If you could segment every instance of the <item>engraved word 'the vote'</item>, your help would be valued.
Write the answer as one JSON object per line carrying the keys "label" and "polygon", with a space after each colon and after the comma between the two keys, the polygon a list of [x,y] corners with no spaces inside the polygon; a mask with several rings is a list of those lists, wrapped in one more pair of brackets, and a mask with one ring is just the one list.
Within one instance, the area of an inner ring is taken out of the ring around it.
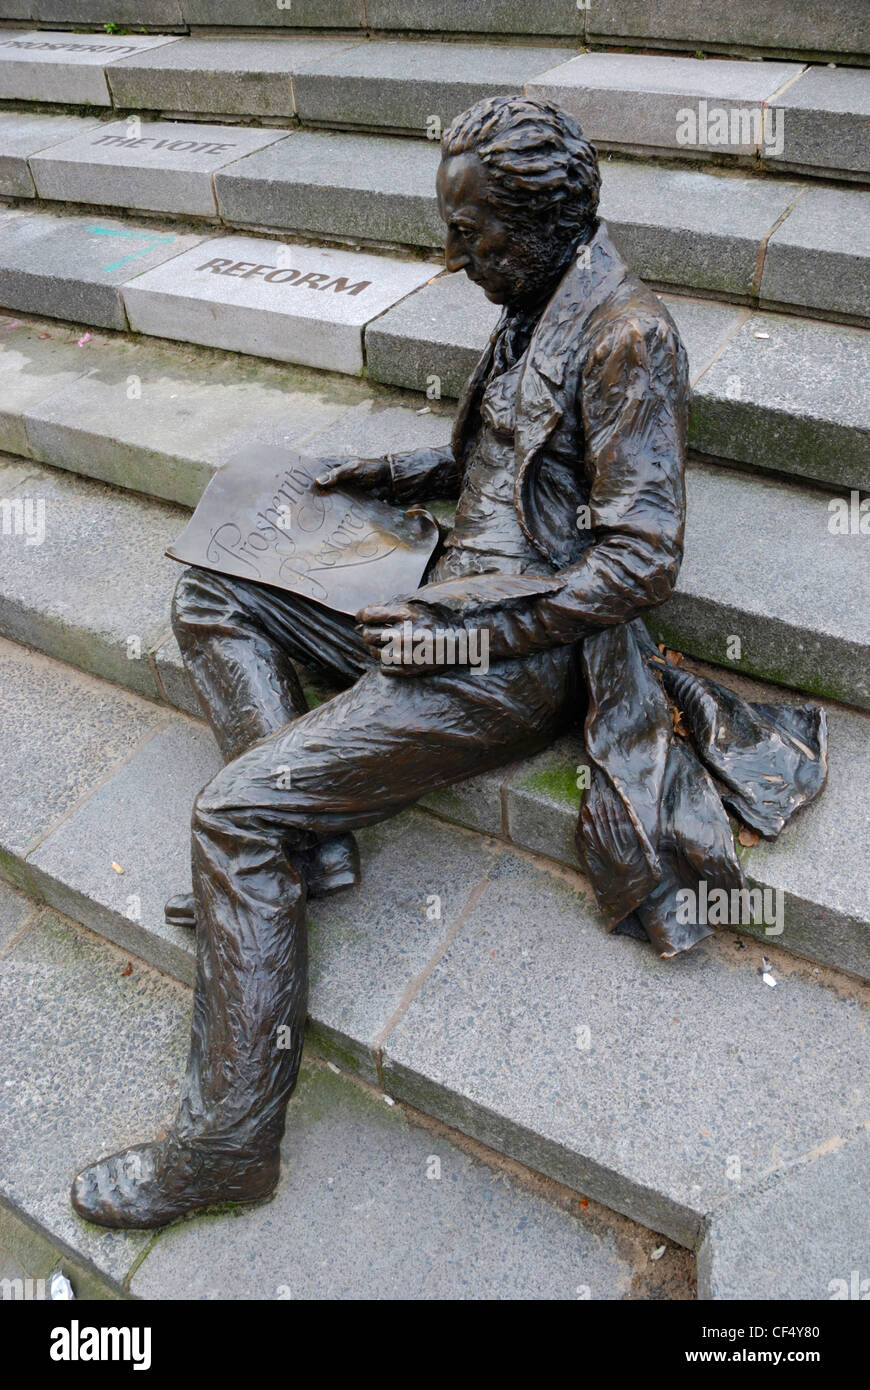
{"label": "engraved word 'the vote'", "polygon": [[103,135],[91,141],[92,145],[107,145],[120,146],[126,149],[150,147],[154,150],[164,149],[174,152],[219,153],[232,150],[238,147],[233,143],[210,141],[201,141],[175,138],[131,137],[116,135]]}
{"label": "engraved word 'the vote'", "polygon": [[351,283],[349,277],[311,272],[304,274],[298,269],[234,260],[227,258],[214,258],[197,267],[197,271],[207,271],[217,274],[247,279],[252,278],[262,278],[265,282],[291,284],[296,288],[304,287],[325,292],[331,290],[335,293],[345,293],[350,296],[356,296],[372,285],[370,280],[362,280]]}

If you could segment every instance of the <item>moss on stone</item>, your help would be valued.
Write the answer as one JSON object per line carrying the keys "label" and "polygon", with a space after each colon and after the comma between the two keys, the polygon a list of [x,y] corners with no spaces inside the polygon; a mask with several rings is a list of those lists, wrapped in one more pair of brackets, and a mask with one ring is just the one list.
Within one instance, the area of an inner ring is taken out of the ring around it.
{"label": "moss on stone", "polygon": [[690,637],[678,627],[656,618],[650,617],[647,624],[650,634],[656,642],[695,658],[720,666],[722,683],[727,685],[728,670],[784,687],[793,692],[846,703],[856,703],[854,690],[832,684],[821,676],[765,664],[756,664],[744,657],[739,660],[729,659],[712,643],[702,638]]}
{"label": "moss on stone", "polygon": [[574,766],[555,766],[536,771],[517,784],[523,790],[541,793],[553,800],[568,804],[573,807],[580,807],[584,793],[577,785],[577,772]]}
{"label": "moss on stone", "polygon": [[338,1041],[334,1036],[312,1023],[309,1023],[307,1033],[308,1040],[319,1056],[339,1067],[343,1071],[355,1076],[361,1073],[361,1060],[348,1044]]}

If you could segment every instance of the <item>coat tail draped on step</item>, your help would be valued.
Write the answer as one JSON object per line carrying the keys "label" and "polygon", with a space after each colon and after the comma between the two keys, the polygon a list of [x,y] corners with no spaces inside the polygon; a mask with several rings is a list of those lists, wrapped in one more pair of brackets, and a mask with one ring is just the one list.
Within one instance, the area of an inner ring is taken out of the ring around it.
{"label": "coat tail draped on step", "polygon": [[603,630],[583,641],[580,649],[589,700],[585,730],[592,779],[577,822],[577,846],[601,908],[613,928],[633,914],[660,955],[668,957],[695,944],[714,930],[706,921],[692,920],[680,890],[691,890],[697,903],[701,882],[706,885],[705,899],[715,889],[744,891],[748,886],[736,849],[728,812],[764,837],[776,837],[797,809],[818,795],[826,778],[827,725],[824,711],[812,706],[777,706],[747,702],[720,684],[667,662],[653,644],[641,619]]}

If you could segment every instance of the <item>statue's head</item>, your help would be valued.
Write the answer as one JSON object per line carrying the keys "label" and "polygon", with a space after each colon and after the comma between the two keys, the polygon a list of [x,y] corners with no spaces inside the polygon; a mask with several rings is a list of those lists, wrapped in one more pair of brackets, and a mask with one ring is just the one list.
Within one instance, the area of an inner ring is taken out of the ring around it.
{"label": "statue's head", "polygon": [[540,299],[562,274],[577,243],[587,240],[596,228],[600,178],[596,153],[574,118],[551,102],[523,96],[485,98],[454,119],[444,135],[437,184],[440,212],[447,225],[446,262],[449,271],[465,270],[471,280],[481,285],[490,301],[518,308]]}

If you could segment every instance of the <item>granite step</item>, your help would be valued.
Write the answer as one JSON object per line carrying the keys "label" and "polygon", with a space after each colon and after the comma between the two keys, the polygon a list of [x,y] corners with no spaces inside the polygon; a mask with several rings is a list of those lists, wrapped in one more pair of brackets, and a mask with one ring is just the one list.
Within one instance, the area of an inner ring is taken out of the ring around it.
{"label": "granite step", "polygon": [[[229,227],[427,248],[443,248],[443,228],[435,196],[438,144],[405,138],[321,131],[297,131],[183,121],[109,121],[25,112],[0,112],[0,196],[208,219]],[[819,187],[789,179],[773,180],[608,158],[603,161],[602,213],[636,271],[652,284],[683,287],[744,302],[792,305],[830,316],[870,323],[870,191]]]}
{"label": "granite step", "polygon": [[845,180],[868,181],[867,134],[870,127],[870,81],[862,68],[650,54],[577,52],[575,48],[522,43],[448,42],[383,37],[366,41],[364,32],[317,36],[290,33],[274,36],[72,35],[61,32],[4,30],[0,40],[0,100],[42,101],[201,117],[252,117],[328,126],[402,132],[435,139],[452,117],[482,97],[522,90],[551,97],[579,116],[587,133],[601,148],[673,158],[749,163],[776,172],[795,170]]}
{"label": "granite step", "polygon": [[[733,1226],[743,1208],[813,1167],[817,1191],[829,1172],[828,1156],[855,1142],[867,1113],[866,1074],[847,1061],[863,1054],[870,989],[819,966],[795,959],[774,940],[762,944],[724,931],[675,962],[659,962],[645,944],[606,933],[580,876],[504,844],[414,811],[362,834],[363,883],[350,893],[310,904],[312,974],[309,1039],[320,1056],[393,1099],[691,1249],[703,1241],[709,1265],[736,1240],[752,1243],[744,1221],[737,1238]],[[20,905],[6,909],[13,970],[10,1009],[38,1008],[44,1019],[53,972],[62,971],[64,1009],[49,1036],[40,1028],[40,1050],[6,1056],[4,1066],[44,1084],[47,1035],[69,1058],[81,1056],[71,1043],[67,1009],[88,1029],[90,1066],[69,1088],[52,1068],[54,1105],[81,1107],[87,1149],[104,1150],[152,1130],[166,1117],[183,1064],[188,1007],[170,1010],[166,997],[176,987],[154,979],[138,961],[187,983],[193,970],[191,937],[160,923],[163,897],[185,886],[189,803],[218,764],[213,743],[192,721],[7,643],[0,658],[26,698],[3,720],[4,804],[0,811],[5,873],[55,912],[60,912],[115,946],[90,945],[113,962],[105,975],[128,992],[126,1008],[102,991],[95,1031],[86,978],[103,978],[79,935],[43,910],[36,924]],[[107,1238],[79,1225],[63,1205],[69,1168],[78,1156],[65,1111],[57,1116],[64,1160],[43,1159],[50,1177],[29,1214],[61,1223],[61,1239],[120,1285],[125,1273],[101,1266],[97,1251],[142,1253],[136,1236]],[[768,1269],[767,1285],[785,1296],[837,1271],[814,1259],[812,1248],[790,1275],[787,1266]],[[866,1239],[858,1176],[836,1190],[858,1220],[843,1231],[843,1259]],[[12,1154],[3,1167],[14,1201],[25,1202],[27,1189],[18,1130],[4,1131]],[[288,1156],[299,1152],[294,1116],[304,1125],[306,1084],[290,1117]],[[764,1218],[754,1227],[753,1281],[770,1231]],[[106,1018],[116,1020],[122,1067],[105,1037]],[[127,1105],[109,1105],[108,1079],[119,1084]],[[830,1180],[842,1185],[843,1163],[830,1164]],[[159,1055],[160,1084],[145,1064]],[[16,1023],[15,1037],[30,1040],[35,1034]],[[129,1081],[135,1067],[154,1086]],[[437,898],[440,917],[425,912]]]}
{"label": "granite step", "polygon": [[[354,452],[373,454],[447,442],[452,422],[442,403],[421,413],[405,398],[358,382],[275,368],[244,376],[238,365],[212,354],[179,360],[178,350],[114,339],[41,338],[38,324],[10,329],[0,361],[5,404],[0,420],[0,444],[21,456],[6,476],[7,497],[34,500],[34,489],[63,525],[45,523],[45,540],[11,549],[4,579],[10,635],[38,646],[67,640],[97,672],[152,693],[160,688],[145,659],[159,632],[151,628],[132,667],[121,639],[141,629],[92,622],[85,593],[68,609],[70,565],[101,604],[100,555],[87,540],[88,529],[123,538],[114,549],[120,570],[143,549],[161,569],[154,572],[155,621],[165,625],[173,566],[161,553],[183,524],[182,506],[193,507],[213,470],[253,441],[287,444],[317,456]],[[696,462],[689,467],[686,555],[676,594],[649,618],[656,637],[675,648],[761,677],[864,707],[869,706],[866,523],[857,492],[846,498],[760,474],[754,475]],[[162,503],[135,496],[133,489],[165,499]],[[87,474],[124,491],[79,478]],[[148,544],[134,539],[141,522]]]}
{"label": "granite step", "polygon": [[[61,32],[4,30],[0,36],[0,99],[29,100],[110,106],[125,110],[312,120],[356,124],[411,129],[425,136],[427,118],[447,120],[482,96],[519,90],[527,79],[560,63],[573,50],[558,46],[514,44],[452,44],[382,41],[367,43],[363,32],[317,36],[288,33],[274,37],[221,35],[193,36],[72,35]],[[332,72],[331,63],[356,48],[378,50],[359,70]],[[166,61],[157,67],[144,62],[149,49],[166,48]],[[381,110],[373,102],[375,82],[382,87],[385,100]]]}
{"label": "granite step", "polygon": [[355,447],[380,452],[446,442],[452,428],[453,402],[423,404],[409,393],[347,376],[239,357],[234,354],[94,331],[85,340],[81,329],[41,320],[0,319],[0,449],[189,507],[195,506],[214,469],[255,440],[303,448],[334,425],[335,429],[316,449],[345,451]]}
{"label": "granite step", "polygon": [[[587,134],[600,146],[696,160],[712,158],[751,162],[778,172],[792,169],[850,180],[868,180],[867,135],[870,124],[870,81],[861,69],[804,68],[801,64],[593,53],[570,56],[565,50],[501,45],[381,40],[369,42],[287,39],[280,49],[292,74],[292,107],[285,88],[275,93],[273,63],[262,40],[263,57],[228,51],[243,40],[181,38],[163,51],[137,53],[107,64],[106,73],[114,105],[124,110],[296,117],[306,124],[406,131],[418,137],[437,135],[456,114],[484,96],[519,90],[550,96],[580,117]],[[262,62],[264,77],[241,88],[232,74],[259,69]]]}
{"label": "granite step", "polygon": [[169,35],[142,35],[82,34],[37,30],[4,29],[0,30],[0,99],[105,108],[113,104],[106,76],[107,66],[118,59],[172,44],[179,40]]}
{"label": "granite step", "polygon": [[622,41],[633,46],[753,55],[763,54],[831,59],[866,65],[870,51],[870,13],[862,0],[841,0],[836,4],[807,7],[802,0],[765,0],[753,5],[711,5],[702,0],[595,0],[587,7],[585,36],[588,42],[614,45]]}
{"label": "granite step", "polygon": [[148,29],[183,32],[187,26],[182,13],[181,0],[1,0],[0,15],[5,20],[32,20],[41,28],[56,27],[60,28],[73,27],[79,32],[87,28],[98,28],[105,33],[105,25],[112,24],[122,28],[135,26],[136,34]]}
{"label": "granite step", "polygon": [[[0,634],[152,700],[168,719],[173,711],[200,714],[169,621],[172,591],[180,570],[163,552],[185,525],[187,510],[18,459],[0,467],[4,519],[9,517],[0,585]],[[863,571],[847,550],[861,539],[838,537],[839,552],[814,535],[811,508],[804,518],[787,488],[768,496],[720,489],[724,473],[702,470],[691,477],[687,557],[676,596],[650,619],[650,629],[674,649],[715,659],[727,684],[739,683],[739,670],[774,672],[784,684],[844,693],[868,707],[866,613],[859,594]],[[781,895],[786,926],[776,937],[800,955],[870,978],[870,921],[867,880],[870,846],[866,788],[870,780],[870,715],[828,701],[832,748],[829,792],[775,845],[759,844],[745,852],[752,881]],[[534,761],[433,796],[427,804],[436,815],[577,868],[574,828],[579,800],[577,769],[585,762],[582,740],[572,736]],[[411,425],[397,408],[381,417],[359,412],[371,437],[389,423],[397,441]],[[321,433],[325,453],[340,448],[354,422],[349,414]],[[749,684],[746,698],[777,703],[801,700],[794,692]],[[787,569],[770,556],[780,534],[788,538]],[[331,693],[308,677],[309,700],[318,701]],[[854,627],[865,623],[863,640],[856,649]],[[758,536],[758,521],[767,514],[769,529]],[[436,439],[439,421],[432,421],[428,438]]]}
{"label": "granite step", "polygon": [[560,0],[537,0],[533,6],[518,0],[482,0],[470,7],[467,0],[316,0],[298,0],[279,10],[272,0],[3,0],[0,12],[7,19],[38,21],[42,24],[103,25],[108,19],[120,25],[169,30],[204,27],[228,30],[363,29],[379,33],[565,37],[597,44],[699,50],[732,54],[845,59],[854,63],[866,63],[870,44],[867,9],[862,0],[838,0],[837,5],[816,6],[808,12],[802,0],[764,0],[749,12],[740,5],[713,8],[699,0],[597,0],[595,4],[579,5]]}
{"label": "granite step", "polygon": [[[793,171],[866,182],[868,175],[868,132],[870,128],[870,76],[865,69],[768,61],[760,62],[644,54],[588,52],[526,82],[526,92],[552,99],[576,116],[598,148],[701,160],[748,161],[769,172]],[[160,64],[159,52],[125,61]],[[340,56],[331,65],[340,67]]]}
{"label": "granite step", "polygon": [[[870,438],[862,384],[870,366],[870,336],[866,329],[778,313],[756,312],[731,304],[679,295],[661,294],[685,343],[689,359],[692,395],[689,440],[696,452],[750,469],[790,475],[827,486],[866,489],[870,486]],[[442,275],[370,324],[366,331],[366,372],[376,381],[426,393],[429,398],[458,396],[496,323],[499,312],[463,274]]]}
{"label": "granite step", "polygon": [[[98,327],[124,329],[354,374],[362,373],[364,326],[441,272],[441,266],[430,262],[241,236],[212,238],[164,224],[138,224],[102,216],[64,216],[28,211],[0,224],[0,304],[11,310],[42,313]],[[144,278],[162,263],[168,268],[166,278]]]}
{"label": "granite step", "polygon": [[[141,334],[368,377],[375,382],[425,392],[429,400],[459,393],[495,324],[498,311],[463,274],[448,276],[433,262],[240,235],[206,237],[169,224],[139,224],[101,216],[58,216],[13,210],[0,214],[0,305],[14,313],[47,315],[91,327],[130,328]],[[790,315],[758,312],[718,301],[665,295],[665,301],[685,341],[692,370],[693,400],[690,442],[700,453],[749,468],[787,474],[841,489],[870,488],[870,440],[862,394],[870,360],[870,337],[864,328]],[[806,262],[800,247],[792,246],[796,273]]]}
{"label": "granite step", "polygon": [[189,990],[40,904],[0,885],[0,919],[8,935],[0,948],[0,996],[15,1040],[4,1050],[0,1198],[0,1279],[45,1279],[60,1264],[78,1298],[207,1299],[689,1299],[694,1295],[694,1261],[688,1252],[633,1223],[395,1102],[307,1050],[283,1148],[283,1172],[276,1195],[265,1205],[185,1222],[161,1233],[106,1231],[80,1220],[69,1206],[69,1185],[77,1168],[100,1153],[152,1135],[172,1115],[184,1066],[190,1006]]}

